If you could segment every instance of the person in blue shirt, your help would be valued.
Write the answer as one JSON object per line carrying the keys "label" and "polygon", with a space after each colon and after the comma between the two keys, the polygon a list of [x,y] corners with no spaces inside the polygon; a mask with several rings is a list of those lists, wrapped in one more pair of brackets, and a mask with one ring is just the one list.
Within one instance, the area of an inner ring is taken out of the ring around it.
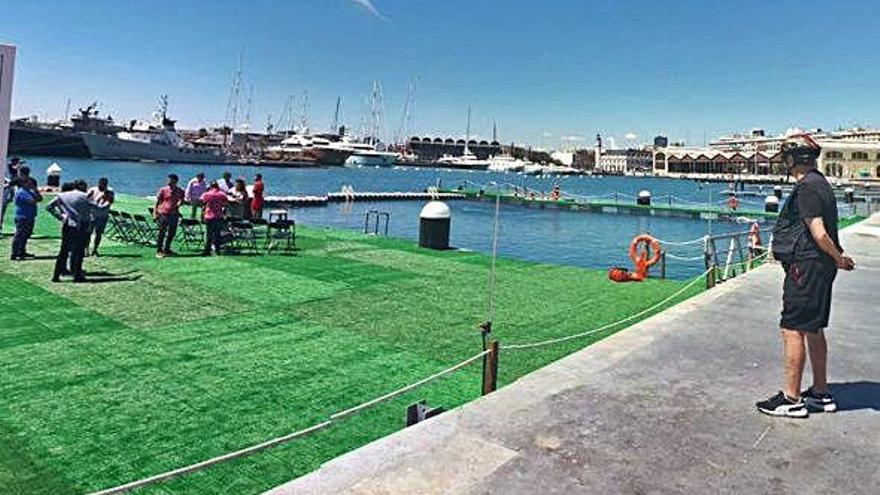
{"label": "person in blue shirt", "polygon": [[36,182],[25,173],[24,176],[30,180],[20,180],[16,188],[14,196],[15,212],[15,233],[13,237],[11,259],[14,260],[21,260],[34,256],[26,252],[26,245],[33,232],[35,221],[37,214],[37,203],[42,202],[42,197],[37,188]]}

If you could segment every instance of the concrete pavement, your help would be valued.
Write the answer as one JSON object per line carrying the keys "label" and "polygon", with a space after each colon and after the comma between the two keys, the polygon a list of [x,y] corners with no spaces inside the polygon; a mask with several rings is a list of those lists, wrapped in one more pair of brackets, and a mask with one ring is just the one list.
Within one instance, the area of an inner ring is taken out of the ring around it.
{"label": "concrete pavement", "polygon": [[880,274],[880,217],[844,230],[841,241],[858,263],[857,271],[838,275],[830,331],[830,380],[841,410],[833,414],[814,414],[803,420],[770,418],[756,413],[754,402],[778,391],[782,377],[778,326],[782,273],[777,264],[761,267],[529,375],[491,395],[380,440],[327,463],[320,470],[270,491],[274,495],[335,494],[454,494],[688,493],[876,493],[880,482]]}

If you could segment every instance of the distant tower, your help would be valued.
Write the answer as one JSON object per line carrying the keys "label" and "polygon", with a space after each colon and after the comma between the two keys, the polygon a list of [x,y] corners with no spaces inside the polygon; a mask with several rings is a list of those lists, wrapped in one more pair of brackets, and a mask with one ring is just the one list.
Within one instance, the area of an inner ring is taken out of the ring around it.
{"label": "distant tower", "polygon": [[602,140],[600,133],[597,133],[596,138],[595,155],[594,164],[594,168],[601,169]]}

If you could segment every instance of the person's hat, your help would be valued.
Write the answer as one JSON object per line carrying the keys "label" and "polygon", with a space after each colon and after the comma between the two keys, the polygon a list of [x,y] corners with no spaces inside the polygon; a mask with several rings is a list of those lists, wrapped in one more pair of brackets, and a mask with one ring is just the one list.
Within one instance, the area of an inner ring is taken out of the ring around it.
{"label": "person's hat", "polygon": [[799,134],[790,136],[784,140],[781,147],[782,159],[787,169],[791,168],[798,165],[815,166],[816,160],[819,156],[821,152],[821,148],[812,137],[807,134]]}
{"label": "person's hat", "polygon": [[10,163],[13,164],[23,164],[27,162],[22,160],[17,156],[13,156],[12,158],[11,156]]}

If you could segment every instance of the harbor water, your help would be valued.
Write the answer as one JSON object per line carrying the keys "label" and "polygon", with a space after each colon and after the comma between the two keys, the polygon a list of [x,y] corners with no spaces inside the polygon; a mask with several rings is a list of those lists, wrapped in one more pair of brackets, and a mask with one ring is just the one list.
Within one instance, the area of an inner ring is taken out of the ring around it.
{"label": "harbor water", "polygon": [[[46,167],[55,160],[63,167],[63,181],[82,177],[92,184],[100,177],[108,177],[113,188],[122,193],[144,196],[154,194],[171,172],[179,174],[182,186],[199,171],[204,171],[209,180],[217,179],[227,170],[251,184],[255,172],[263,175],[268,195],[323,195],[349,185],[356,191],[418,191],[440,184],[445,188],[484,186],[488,189],[510,185],[548,192],[558,183],[564,195],[611,199],[631,203],[641,190],[649,190],[657,202],[666,202],[671,197],[679,204],[717,204],[726,198],[721,194],[728,184],[703,184],[692,181],[638,177],[592,177],[588,176],[540,177],[489,172],[400,167],[392,168],[285,168],[126,162],[64,158],[27,157],[33,175],[44,181]],[[501,204],[498,255],[536,262],[603,269],[613,266],[632,266],[627,254],[631,239],[636,235],[647,232],[663,240],[680,241],[695,239],[710,233],[722,233],[748,230],[748,223],[722,222],[670,217],[597,213]],[[324,207],[305,207],[292,210],[297,223],[363,231],[366,211],[375,210],[390,213],[388,235],[412,240],[418,238],[418,215],[425,201],[389,201],[381,202],[332,203]],[[491,253],[495,202],[449,201],[452,212],[451,242],[455,248]],[[670,258],[667,264],[667,277],[685,278],[697,275],[705,269],[701,260],[684,261]],[[702,245],[670,246],[669,252],[680,258],[692,258],[701,255]],[[743,208],[758,209],[763,205],[759,199],[745,199]]]}

